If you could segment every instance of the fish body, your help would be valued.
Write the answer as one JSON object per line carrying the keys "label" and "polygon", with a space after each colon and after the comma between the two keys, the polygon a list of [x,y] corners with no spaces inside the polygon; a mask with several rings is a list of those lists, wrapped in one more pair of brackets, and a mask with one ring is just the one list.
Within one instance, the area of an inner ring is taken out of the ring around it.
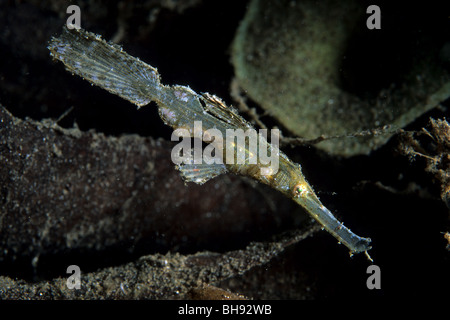
{"label": "fish body", "polygon": [[[228,172],[250,177],[275,189],[300,205],[330,233],[350,250],[350,254],[364,252],[370,260],[367,252],[370,248],[370,239],[357,236],[334,217],[332,213],[323,205],[303,175],[301,166],[293,162],[273,143],[268,143],[265,134],[256,134],[256,147],[250,148],[249,144],[237,142],[227,136],[231,129],[249,133],[255,131],[252,125],[242,118],[235,109],[226,105],[220,98],[207,93],[199,94],[185,86],[168,86],[162,84],[157,69],[126,53],[120,46],[105,41],[99,36],[80,29],[72,29],[64,28],[62,35],[51,40],[48,48],[54,58],[63,62],[67,70],[82,77],[86,80],[141,107],[153,101],[157,103],[160,116],[166,125],[170,126],[177,132],[184,132],[185,136],[196,137],[215,147],[215,160],[211,163],[197,162],[192,157],[179,162],[177,166],[185,180],[201,184],[217,176]],[[262,161],[257,155],[263,151],[277,158],[277,166]],[[195,121],[201,121],[201,128],[195,127]]]}

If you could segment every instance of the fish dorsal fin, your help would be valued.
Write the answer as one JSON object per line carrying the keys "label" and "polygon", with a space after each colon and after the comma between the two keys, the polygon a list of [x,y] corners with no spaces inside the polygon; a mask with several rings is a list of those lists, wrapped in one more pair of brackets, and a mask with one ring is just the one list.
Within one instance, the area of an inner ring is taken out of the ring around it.
{"label": "fish dorsal fin", "polygon": [[253,127],[243,118],[242,118],[234,108],[226,105],[220,98],[214,95],[207,93],[202,93],[199,98],[199,102],[200,101],[205,111],[209,113],[218,119],[224,122],[231,128],[238,128],[246,130]]}

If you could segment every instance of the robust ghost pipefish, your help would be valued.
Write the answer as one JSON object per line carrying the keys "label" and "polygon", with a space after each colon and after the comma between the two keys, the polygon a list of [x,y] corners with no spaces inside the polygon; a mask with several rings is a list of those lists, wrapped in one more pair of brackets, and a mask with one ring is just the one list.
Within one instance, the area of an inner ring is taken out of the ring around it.
{"label": "robust ghost pipefish", "polygon": [[[225,158],[225,149],[234,150],[235,154],[239,151],[243,152],[246,159],[252,157],[255,150],[251,150],[244,144],[236,145],[233,139],[211,139],[211,135],[206,133],[210,130],[221,133],[220,137],[226,137],[227,130],[232,129],[250,130],[254,128],[231,107],[227,106],[220,98],[207,93],[199,94],[185,86],[168,86],[161,83],[157,69],[128,54],[118,45],[105,41],[98,35],[79,29],[64,28],[62,35],[57,38],[52,38],[48,47],[53,57],[63,63],[68,71],[78,75],[88,81],[141,107],[153,101],[158,105],[159,114],[165,124],[170,126],[176,131],[182,129],[192,137],[200,137],[205,142],[219,147],[222,142],[221,159]],[[321,202],[303,175],[300,165],[293,162],[275,145],[270,143],[260,134],[258,138],[258,151],[265,147],[267,152],[278,157],[278,167],[275,171],[268,164],[258,160],[252,163],[227,162],[223,163],[213,162],[197,162],[186,160],[176,166],[186,181],[201,184],[221,174],[229,172],[250,177],[279,191],[300,205],[332,235],[350,250],[350,255],[363,252],[371,260],[367,252],[370,248],[370,238],[359,237],[337,220],[333,215]],[[199,129],[193,124],[200,120],[203,126]]]}

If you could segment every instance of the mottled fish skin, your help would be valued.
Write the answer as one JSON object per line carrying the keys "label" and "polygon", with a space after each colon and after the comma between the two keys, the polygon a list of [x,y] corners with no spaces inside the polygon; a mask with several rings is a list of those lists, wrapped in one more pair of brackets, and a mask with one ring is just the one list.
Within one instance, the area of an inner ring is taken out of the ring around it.
{"label": "mottled fish skin", "polygon": [[[221,99],[208,93],[199,94],[185,86],[167,86],[162,84],[157,69],[126,53],[120,46],[105,41],[98,35],[79,29],[64,28],[62,35],[51,40],[48,48],[54,58],[63,62],[68,71],[78,75],[92,83],[141,107],[153,101],[157,103],[162,121],[174,129],[186,129],[190,135],[203,137],[205,130],[216,129],[226,138],[226,129],[241,129],[245,131],[254,128],[237,113],[235,109],[226,105]],[[272,153],[278,155],[279,162],[278,171],[271,173],[269,166],[258,162],[254,164],[204,164],[184,163],[177,166],[186,180],[201,184],[218,175],[228,172],[251,177],[279,191],[299,204],[329,232],[350,250],[350,254],[364,252],[370,260],[367,252],[370,248],[370,239],[357,236],[334,217],[330,211],[324,207],[302,173],[301,166],[292,162],[277,146],[268,143],[265,137],[259,136],[259,147],[264,146]],[[225,140],[215,141],[216,145],[224,142],[222,158],[224,159],[226,146],[238,148],[234,142]],[[195,132],[194,121],[202,121],[202,132]],[[246,158],[252,155],[245,144],[244,148]],[[261,167],[270,170],[265,174],[261,174]]]}

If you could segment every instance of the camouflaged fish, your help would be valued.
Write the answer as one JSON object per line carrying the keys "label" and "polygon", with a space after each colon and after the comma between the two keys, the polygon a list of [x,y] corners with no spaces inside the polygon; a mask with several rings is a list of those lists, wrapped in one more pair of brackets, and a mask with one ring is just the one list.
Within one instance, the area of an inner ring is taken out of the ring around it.
{"label": "camouflaged fish", "polygon": [[[235,143],[234,139],[226,139],[226,129],[236,129],[247,130],[254,128],[240,116],[234,108],[225,105],[221,99],[208,93],[199,94],[185,86],[167,86],[162,84],[157,69],[128,54],[118,45],[102,40],[100,36],[80,29],[72,29],[64,28],[62,35],[51,40],[48,48],[54,58],[63,62],[68,71],[78,75],[92,83],[141,107],[147,105],[152,101],[157,103],[162,120],[176,131],[182,129],[192,137],[200,137],[204,141],[218,147],[222,144],[223,158],[225,158],[225,150],[243,151],[245,159],[253,158],[255,152],[245,145]],[[201,184],[218,175],[229,172],[250,177],[279,191],[300,205],[330,233],[350,250],[350,254],[365,252],[369,260],[370,238],[359,237],[337,220],[329,210],[322,204],[302,173],[301,166],[293,162],[275,145],[267,142],[263,135],[258,135],[258,148],[267,148],[268,153],[278,156],[278,167],[275,171],[270,165],[259,160],[242,164],[236,161],[230,163],[185,161],[177,165],[185,180]],[[223,139],[212,139],[207,133],[210,129],[222,134]],[[201,121],[202,127],[198,130],[194,124],[197,121]]]}

